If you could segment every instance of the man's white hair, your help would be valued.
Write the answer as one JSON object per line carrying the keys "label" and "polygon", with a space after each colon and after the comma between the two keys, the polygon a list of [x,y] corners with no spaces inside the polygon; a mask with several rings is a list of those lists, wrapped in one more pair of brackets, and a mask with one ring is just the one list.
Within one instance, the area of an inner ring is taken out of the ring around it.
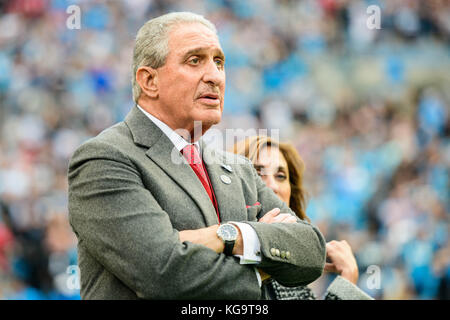
{"label": "man's white hair", "polygon": [[176,25],[184,23],[201,23],[217,34],[217,30],[213,24],[201,15],[189,12],[172,12],[147,21],[138,31],[136,37],[135,45],[133,53],[133,70],[132,83],[133,99],[136,103],[141,93],[141,88],[136,80],[136,73],[138,68],[142,66],[148,66],[156,69],[164,65],[169,51],[168,44],[170,28]]}

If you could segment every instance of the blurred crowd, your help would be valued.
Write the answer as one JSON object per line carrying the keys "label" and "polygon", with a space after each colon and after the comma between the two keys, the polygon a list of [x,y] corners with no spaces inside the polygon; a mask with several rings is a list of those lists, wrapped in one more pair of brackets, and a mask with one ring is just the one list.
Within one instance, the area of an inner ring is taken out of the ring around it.
{"label": "blurred crowd", "polygon": [[[139,27],[150,18],[172,11],[190,11],[202,14],[216,24],[226,59],[227,85],[223,120],[216,129],[239,128],[280,129],[280,139],[293,143],[306,163],[305,182],[309,195],[307,214],[329,240],[347,240],[353,248],[360,270],[359,286],[377,299],[450,299],[449,179],[450,157],[450,0],[385,0],[381,1],[343,0],[186,0],[182,1],[142,0],[124,1],[12,0],[0,2],[0,299],[78,299],[76,241],[67,219],[67,166],[72,153],[82,142],[124,118],[133,105],[131,93],[131,61],[135,35]],[[68,29],[66,22],[70,14],[65,9],[74,4],[81,8],[81,29]],[[366,10],[371,4],[381,8],[381,28],[369,28],[366,21],[373,13]],[[312,286],[319,294],[333,278],[325,274]]]}

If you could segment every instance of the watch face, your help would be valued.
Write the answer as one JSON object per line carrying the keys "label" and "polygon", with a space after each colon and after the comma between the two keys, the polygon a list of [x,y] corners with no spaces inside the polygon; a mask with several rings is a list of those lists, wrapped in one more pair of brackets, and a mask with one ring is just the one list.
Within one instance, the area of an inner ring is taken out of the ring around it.
{"label": "watch face", "polygon": [[229,224],[223,224],[218,230],[219,236],[225,241],[229,241],[236,240],[237,238],[237,228]]}

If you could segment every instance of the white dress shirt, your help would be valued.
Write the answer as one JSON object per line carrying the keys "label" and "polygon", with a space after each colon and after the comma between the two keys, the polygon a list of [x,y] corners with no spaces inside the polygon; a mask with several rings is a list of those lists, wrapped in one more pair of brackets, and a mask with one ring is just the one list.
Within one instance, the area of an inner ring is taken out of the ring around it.
{"label": "white dress shirt", "polygon": [[[254,229],[248,224],[237,222],[230,222],[239,227],[243,240],[243,255],[235,255],[240,258],[240,264],[257,264],[261,261],[260,252],[260,241]],[[188,142],[175,131],[166,124],[137,105],[137,107],[157,126],[158,126],[174,145],[177,150],[180,151],[190,143]],[[258,270],[255,268],[256,273],[260,287],[262,282]],[[194,144],[201,154],[199,142],[197,140]]]}

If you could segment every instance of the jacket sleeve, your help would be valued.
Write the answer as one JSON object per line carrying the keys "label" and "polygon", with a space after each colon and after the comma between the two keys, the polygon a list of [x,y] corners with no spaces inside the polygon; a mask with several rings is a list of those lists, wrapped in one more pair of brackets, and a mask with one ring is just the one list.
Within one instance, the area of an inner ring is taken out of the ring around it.
{"label": "jacket sleeve", "polygon": [[149,190],[144,187],[139,172],[127,156],[113,146],[104,142],[92,140],[79,147],[72,158],[69,167],[69,215],[70,223],[80,242],[95,259],[141,298],[154,299],[260,299],[261,291],[254,268],[247,265],[240,265],[238,259],[219,254],[203,246],[179,241],[178,231],[174,229],[167,213],[162,209]]}
{"label": "jacket sleeve", "polygon": [[[261,254],[262,260],[258,267],[270,275],[281,284],[288,287],[306,285],[312,282],[321,276],[325,264],[326,254],[325,240],[318,228],[311,224],[298,218],[296,223],[275,223],[269,224],[258,222],[248,222],[255,230],[259,238],[261,246]],[[272,209],[277,207],[281,209],[281,213],[289,213],[295,216],[294,212],[282,201],[275,194],[261,179],[251,164],[252,175],[256,182],[257,197],[262,206],[261,213],[258,220],[266,213]]]}
{"label": "jacket sleeve", "polygon": [[355,285],[341,276],[337,276],[329,286],[326,291],[324,300],[375,300]]}

